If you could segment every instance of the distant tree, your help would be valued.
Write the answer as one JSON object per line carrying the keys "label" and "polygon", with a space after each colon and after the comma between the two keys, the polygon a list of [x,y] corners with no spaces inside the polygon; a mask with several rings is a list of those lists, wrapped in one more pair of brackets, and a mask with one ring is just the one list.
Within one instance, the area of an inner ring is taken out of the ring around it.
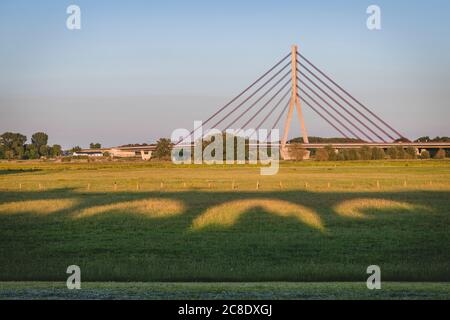
{"label": "distant tree", "polygon": [[395,148],[388,148],[387,151],[387,153],[390,159],[398,159],[397,149]]}
{"label": "distant tree", "polygon": [[372,160],[383,160],[385,157],[385,153],[383,149],[381,148],[376,148],[376,147],[372,149]]}
{"label": "distant tree", "polygon": [[371,148],[367,146],[364,146],[360,148],[359,152],[361,160],[371,160],[372,158],[372,150]]}
{"label": "distant tree", "polygon": [[395,147],[396,149],[397,155],[397,159],[404,159],[406,158],[406,154],[404,148],[399,146]]}
{"label": "distant tree", "polygon": [[423,149],[421,152],[420,157],[422,159],[430,159],[430,152],[427,150]]}
{"label": "distant tree", "polygon": [[32,144],[33,144],[39,149],[40,146],[47,145],[48,141],[48,136],[46,133],[42,132],[37,132],[33,134],[31,140]]}
{"label": "distant tree", "polygon": [[338,155],[337,153],[336,160],[339,161],[345,161],[346,159],[345,154],[346,153],[342,152],[342,150],[339,150]]}
{"label": "distant tree", "polygon": [[415,140],[415,142],[420,142],[424,143],[429,142],[450,142],[450,137],[445,136],[441,137],[438,136],[434,138],[430,138],[429,136],[423,136],[425,137],[421,137]]}
{"label": "distant tree", "polygon": [[74,146],[71,150],[71,152],[78,152],[82,150],[83,149],[79,146]]}
{"label": "distant tree", "polygon": [[35,145],[31,144],[27,144],[25,150],[25,158],[28,159],[38,159],[39,157],[39,153]]}
{"label": "distant tree", "polygon": [[10,150],[14,149],[15,146],[20,145],[24,145],[27,139],[26,136],[23,135],[19,133],[6,132],[1,135],[0,136],[0,145],[4,146],[6,150]]}
{"label": "distant tree", "polygon": [[450,142],[450,137],[449,137],[443,136],[445,137],[435,137],[435,138],[430,141],[432,142]]}
{"label": "distant tree", "polygon": [[330,145],[326,145],[324,149],[328,154],[328,160],[331,161],[336,161],[337,159],[337,153],[336,149],[335,149]]}
{"label": "distant tree", "polygon": [[167,160],[170,159],[171,155],[171,147],[172,143],[171,143],[170,139],[164,138],[162,138],[157,141],[155,151],[152,153],[155,158]]}
{"label": "distant tree", "polygon": [[5,159],[12,160],[10,159],[14,159],[14,152],[11,150],[6,150],[5,153]]}
{"label": "distant tree", "polygon": [[361,158],[361,157],[360,153],[358,149],[351,149],[350,151],[350,155],[353,161],[354,160],[360,160]]}
{"label": "distant tree", "polygon": [[347,149],[341,149],[339,152],[339,154],[341,154],[343,158],[343,160],[347,161],[350,160],[349,157],[349,150]]}
{"label": "distant tree", "polygon": [[0,159],[4,159],[5,157],[5,153],[4,155],[5,149],[4,151],[4,146],[0,145]]}
{"label": "distant tree", "polygon": [[97,142],[98,143],[90,143],[90,149],[99,149],[101,148],[101,144]]}
{"label": "distant tree", "polygon": [[32,135],[31,141],[38,151],[40,156],[45,157],[49,156],[48,155],[48,145],[47,147],[48,140],[48,136],[46,133],[42,132],[37,132]]}
{"label": "distant tree", "polygon": [[8,159],[21,159],[24,155],[24,147],[27,137],[19,133],[5,132],[0,137],[0,144],[3,148],[4,152],[4,157]]}
{"label": "distant tree", "polygon": [[318,149],[316,152],[315,159],[318,161],[328,161],[329,159],[329,153],[324,149]]}
{"label": "distant tree", "polygon": [[46,145],[43,145],[39,147],[39,155],[42,157],[48,157],[51,149],[50,147]]}
{"label": "distant tree", "polygon": [[304,158],[307,152],[303,146],[302,145],[302,144],[295,143],[291,143],[289,146],[289,154],[292,160],[298,161],[302,161]]}
{"label": "distant tree", "polygon": [[417,157],[416,149],[413,147],[407,147],[405,150],[405,155],[407,159],[416,159]]}
{"label": "distant tree", "polygon": [[401,137],[393,141],[396,143],[408,143],[412,142],[408,139],[404,137]]}
{"label": "distant tree", "polygon": [[425,137],[421,137],[415,140],[414,142],[421,143],[426,143],[431,141],[429,140],[431,140],[429,136],[423,136]]}
{"label": "distant tree", "polygon": [[[337,137],[327,138],[311,136],[308,139],[310,143],[364,143],[365,141],[360,139],[348,138],[343,138]],[[303,143],[303,139],[302,137],[298,137],[291,140],[290,139],[290,143]]]}
{"label": "distant tree", "polygon": [[50,153],[53,158],[61,156],[62,152],[62,147],[60,145],[56,144],[54,144],[51,148]]}
{"label": "distant tree", "polygon": [[444,149],[439,149],[436,154],[435,153],[434,159],[445,159],[446,154]]}

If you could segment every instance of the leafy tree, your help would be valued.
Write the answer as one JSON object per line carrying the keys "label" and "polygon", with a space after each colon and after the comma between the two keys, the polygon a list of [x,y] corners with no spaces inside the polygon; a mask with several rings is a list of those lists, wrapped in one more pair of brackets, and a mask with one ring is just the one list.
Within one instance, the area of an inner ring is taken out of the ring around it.
{"label": "leafy tree", "polygon": [[336,149],[335,149],[330,145],[326,145],[324,149],[328,154],[328,160],[331,161],[336,161],[337,159],[337,154]]}
{"label": "leafy tree", "polygon": [[421,152],[420,157],[422,159],[430,159],[430,152],[427,150],[423,149]]}
{"label": "leafy tree", "polygon": [[425,137],[421,137],[415,140],[414,142],[423,143],[430,142],[430,140],[431,140],[429,136],[423,136]]}
{"label": "leafy tree", "polygon": [[347,149],[341,149],[339,152],[339,154],[341,154],[343,158],[344,161],[350,160],[349,157],[349,150]]}
{"label": "leafy tree", "polygon": [[10,159],[14,159],[14,152],[11,150],[6,150],[5,153],[5,159],[12,160]]}
{"label": "leafy tree", "polygon": [[399,146],[397,146],[396,149],[397,155],[397,159],[404,159],[406,158],[406,154],[404,148]]}
{"label": "leafy tree", "polygon": [[443,149],[439,149],[436,154],[435,153],[434,159],[445,159],[445,150]]}
{"label": "leafy tree", "polygon": [[371,160],[372,158],[372,150],[371,148],[367,146],[362,146],[359,151],[360,157],[362,160]]}
{"label": "leafy tree", "polygon": [[385,153],[383,149],[381,148],[376,148],[376,147],[372,149],[372,160],[383,160],[385,157]]}
{"label": "leafy tree", "polygon": [[402,138],[399,138],[393,141],[396,143],[408,143],[412,142],[408,139],[404,137],[400,137]]}
{"label": "leafy tree", "polygon": [[435,137],[435,138],[430,141],[432,142],[450,142],[450,137],[449,137],[443,136],[445,137]]}
{"label": "leafy tree", "polygon": [[51,149],[50,153],[53,158],[60,156],[62,153],[62,147],[60,145],[56,144],[54,144],[51,148]]}
{"label": "leafy tree", "polygon": [[38,159],[39,157],[39,153],[35,145],[31,144],[27,144],[25,150],[25,158],[30,159]]}
{"label": "leafy tree", "polygon": [[416,149],[413,147],[407,147],[405,150],[405,154],[406,158],[411,159],[415,159],[417,158]]}
{"label": "leafy tree", "polygon": [[337,155],[337,159],[335,160],[340,161],[344,161],[346,160],[344,152],[339,151]]}
{"label": "leafy tree", "polygon": [[415,142],[450,142],[450,137],[445,137],[447,136],[440,137],[438,136],[434,138],[430,138],[429,136],[424,136],[426,137],[421,137],[415,140]]}
{"label": "leafy tree", "polygon": [[26,136],[19,133],[5,132],[0,137],[0,145],[3,146],[4,154],[5,158],[10,159],[15,159],[13,158],[19,159],[23,157],[24,153],[24,145],[27,139]]}
{"label": "leafy tree", "polygon": [[307,152],[302,145],[302,144],[295,143],[291,143],[289,147],[289,154],[292,159],[298,161],[302,161],[304,158]]}
{"label": "leafy tree", "polygon": [[98,143],[90,143],[90,149],[99,149],[101,148],[101,144],[97,142]]}
{"label": "leafy tree", "polygon": [[83,149],[79,146],[74,146],[71,150],[71,152],[78,152],[82,150]]}
{"label": "leafy tree", "polygon": [[388,148],[387,153],[390,159],[398,159],[398,157],[397,148]]}
{"label": "leafy tree", "polygon": [[316,151],[316,155],[315,157],[317,161],[328,161],[329,159],[329,153],[324,149],[319,149]]}
{"label": "leafy tree", "polygon": [[48,141],[48,136],[46,133],[42,132],[37,132],[33,134],[31,140],[32,144],[34,144],[39,150],[40,146],[47,145]]}
{"label": "leafy tree", "polygon": [[37,132],[32,135],[31,141],[34,146],[35,146],[39,153],[39,155],[44,157],[48,156],[48,145],[47,147],[48,140],[48,136],[46,133],[42,132]]}
{"label": "leafy tree", "polygon": [[50,148],[46,145],[41,145],[39,148],[39,155],[42,157],[47,157],[49,154]]}
{"label": "leafy tree", "polygon": [[349,150],[348,151],[348,159],[346,160],[351,160],[356,161],[354,160],[359,160],[361,159],[361,155],[360,155],[358,150],[356,149],[351,149]]}
{"label": "leafy tree", "polygon": [[171,148],[172,144],[170,140],[170,139],[165,138],[160,138],[157,142],[156,144],[156,148],[153,154],[155,158],[167,160],[170,159],[171,155]]}
{"label": "leafy tree", "polygon": [[0,159],[4,159],[5,157],[4,150],[5,152],[4,148],[5,147],[0,145]]}
{"label": "leafy tree", "polygon": [[[308,139],[310,143],[363,143],[367,141],[365,141],[360,139],[348,138],[337,137],[327,138],[311,136]],[[291,140],[290,139],[290,143],[303,143],[303,139],[302,137],[298,137]]]}
{"label": "leafy tree", "polygon": [[1,135],[0,136],[0,144],[4,146],[6,150],[12,150],[15,146],[20,145],[24,145],[27,139],[26,136],[23,135],[19,133],[6,132]]}

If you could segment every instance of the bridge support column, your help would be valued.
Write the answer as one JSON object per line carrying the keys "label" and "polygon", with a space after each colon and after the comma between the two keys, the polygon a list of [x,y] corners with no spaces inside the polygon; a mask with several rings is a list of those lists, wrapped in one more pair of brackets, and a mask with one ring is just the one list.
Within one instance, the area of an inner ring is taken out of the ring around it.
{"label": "bridge support column", "polygon": [[296,107],[299,121],[300,122],[303,140],[303,143],[308,144],[309,142],[307,133],[304,121],[300,100],[298,96],[297,85],[297,74],[298,76],[297,67],[297,46],[293,45],[291,53],[291,82],[292,86],[291,93],[291,97],[289,105],[289,109],[287,117],[284,128],[284,131],[281,143],[281,155],[283,159],[288,160],[290,159],[289,153],[286,147],[289,132],[290,124],[292,120],[292,116],[294,111],[294,106]]}

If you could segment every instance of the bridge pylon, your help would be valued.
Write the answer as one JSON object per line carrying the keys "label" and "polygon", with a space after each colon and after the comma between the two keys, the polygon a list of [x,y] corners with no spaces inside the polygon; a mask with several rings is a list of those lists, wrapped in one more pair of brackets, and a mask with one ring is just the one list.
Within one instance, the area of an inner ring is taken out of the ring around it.
{"label": "bridge pylon", "polygon": [[[285,160],[290,158],[287,143],[294,110],[296,109],[300,125],[304,148],[313,147],[309,142],[303,114],[302,106],[306,106],[333,128],[344,138],[355,143],[374,143],[391,141],[395,142],[400,138],[405,141],[404,136],[382,119],[299,52],[297,46],[293,45],[290,51],[280,60],[251,84],[202,122],[202,126],[197,127],[184,137],[180,137],[176,144],[189,143],[196,132],[206,125],[210,128],[218,129],[223,132],[238,125],[240,133],[247,129],[255,132],[269,124],[269,131],[279,128],[283,130],[280,143],[280,153]],[[278,125],[285,116],[284,128]],[[273,124],[266,123],[270,120],[274,120]],[[270,132],[265,140],[269,140]]]}
{"label": "bridge pylon", "polygon": [[294,106],[297,110],[297,113],[301,128],[302,137],[305,144],[309,143],[307,132],[305,125],[304,120],[302,109],[298,93],[298,65],[297,61],[298,49],[297,45],[293,45],[291,51],[291,96],[289,104],[289,109],[285,123],[284,127],[283,136],[281,142],[281,154],[284,159],[290,158],[289,157],[286,145],[288,138],[290,126],[294,110]]}

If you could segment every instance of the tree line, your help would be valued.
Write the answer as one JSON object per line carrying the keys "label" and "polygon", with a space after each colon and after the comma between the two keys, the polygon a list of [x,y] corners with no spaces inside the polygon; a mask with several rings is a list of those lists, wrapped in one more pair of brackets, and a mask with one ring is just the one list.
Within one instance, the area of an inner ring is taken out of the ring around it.
{"label": "tree line", "polygon": [[[341,149],[339,150],[335,149],[331,146],[326,146],[324,149],[318,149],[315,153],[315,159],[319,161],[341,161],[364,160],[402,159],[430,159],[432,156],[428,150],[422,150],[420,154],[417,154],[416,149],[412,147],[404,148],[400,146],[388,148],[387,147],[386,152],[381,148],[364,146],[360,148],[348,149]],[[439,149],[433,154],[433,158],[438,159],[443,159],[447,156],[444,149]]]}
{"label": "tree line", "polygon": [[31,143],[26,143],[28,138],[24,135],[19,133],[5,132],[0,137],[0,159],[38,159],[42,157],[56,157],[62,155],[62,149],[60,145],[54,144],[51,146],[48,145],[48,135],[43,132],[37,132],[32,135],[31,139]]}

